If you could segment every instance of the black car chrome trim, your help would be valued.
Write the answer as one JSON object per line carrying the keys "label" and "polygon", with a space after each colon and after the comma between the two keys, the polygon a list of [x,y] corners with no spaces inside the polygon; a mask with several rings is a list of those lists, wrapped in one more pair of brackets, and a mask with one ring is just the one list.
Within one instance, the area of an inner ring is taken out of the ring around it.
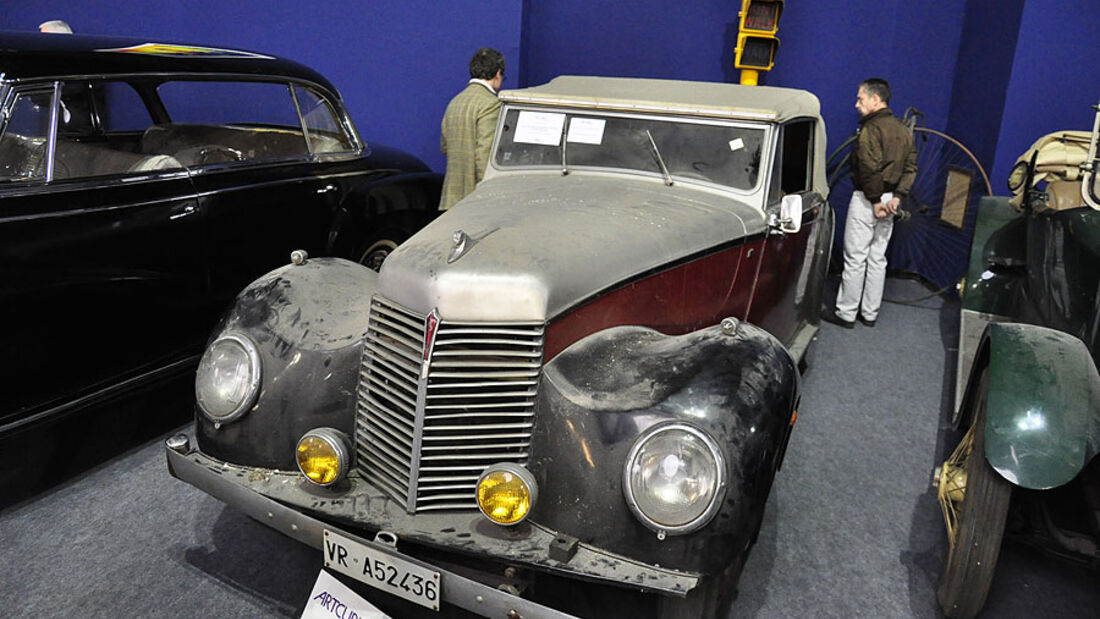
{"label": "black car chrome trim", "polygon": [[36,82],[75,81],[132,80],[136,79],[152,81],[176,78],[186,81],[240,81],[282,83],[291,82],[317,88],[333,100],[340,101],[328,88],[321,84],[302,78],[285,75],[224,72],[215,71],[203,72],[166,72],[151,71],[147,72],[129,72],[55,75],[12,79],[9,83],[15,85],[31,84]]}
{"label": "black car chrome trim", "polygon": [[[190,195],[170,196],[162,199],[130,203],[113,206],[105,206],[90,208],[75,209],[64,211],[11,216],[4,216],[0,213],[0,222],[13,222],[60,218],[83,215],[89,213],[109,212],[173,202],[194,202],[195,194]],[[29,191],[15,195],[32,195]],[[191,208],[188,214],[194,211],[190,205],[184,209]]]}
{"label": "black car chrome trim", "polygon": [[54,418],[59,419],[64,415],[75,411],[85,406],[126,393],[144,385],[194,368],[201,356],[197,354],[188,356],[164,366],[138,375],[95,391],[66,403],[37,412],[12,422],[0,426],[0,436],[24,426],[46,418]]}
{"label": "black car chrome trim", "polygon": [[[299,183],[305,180],[313,181],[356,176],[363,176],[362,170],[344,173],[328,174],[303,174],[299,176],[264,182],[239,185],[195,193],[192,197],[201,198],[236,191],[248,190],[257,188]],[[191,173],[198,177],[204,170],[194,169]],[[285,161],[273,162],[268,165],[282,165],[288,163]],[[249,166],[253,170],[256,166]],[[225,170],[220,168],[216,171]]]}
{"label": "black car chrome trim", "polygon": [[14,86],[50,81],[123,81],[127,80],[164,81],[175,79],[182,81],[237,81],[281,83],[316,89],[325,99],[333,103],[332,109],[357,150],[365,149],[367,145],[362,139],[342,104],[342,99],[333,91],[322,84],[302,78],[287,75],[267,74],[227,73],[212,71],[199,73],[185,72],[156,72],[84,74],[77,74],[45,77],[15,78],[6,83]]}
{"label": "black car chrome trim", "polygon": [[[313,493],[301,488],[300,474],[238,466],[212,459],[192,448],[189,441],[176,440],[167,440],[165,451],[169,472],[176,478],[188,483],[293,539],[316,548],[322,548],[323,530],[333,530],[384,553],[395,553],[392,547],[376,544],[337,526],[297,511],[294,506],[310,506],[310,510],[338,518],[347,518],[381,499],[377,494],[366,496],[371,488],[360,479],[350,480],[360,485],[342,493],[324,490],[310,484]],[[478,546],[489,558],[552,573],[608,584],[682,597],[699,584],[700,576],[638,562],[583,543],[576,543],[576,554],[564,562],[549,557],[550,549],[559,534],[538,524],[527,522],[520,532],[527,535],[525,547],[538,550],[517,555],[514,537],[518,529],[490,525],[477,511],[469,516],[489,528],[474,527],[454,529],[454,516],[408,515],[376,505],[391,520],[387,522],[364,522],[363,526],[397,532],[400,539],[444,550],[454,551]],[[503,617],[513,608],[526,617],[570,617],[557,611],[456,575],[432,564],[399,552],[400,557],[428,569],[442,573],[444,601],[478,613],[500,612],[493,604],[500,603]],[[417,525],[427,523],[440,528],[433,535]],[[317,492],[333,493],[330,498],[319,502]],[[279,497],[271,496],[263,488],[273,489]]]}
{"label": "black car chrome trim", "polygon": [[311,142],[309,138],[309,132],[302,111],[298,97],[293,84],[287,83],[287,89],[294,106],[296,114],[306,147],[306,151],[312,156],[313,150]]}
{"label": "black car chrome trim", "polygon": [[46,151],[47,160],[46,163],[46,181],[51,182],[54,176],[55,162],[55,148],[57,140],[58,128],[58,121],[60,113],[60,98],[61,82],[55,81],[53,84],[53,92],[51,100],[50,123]]}

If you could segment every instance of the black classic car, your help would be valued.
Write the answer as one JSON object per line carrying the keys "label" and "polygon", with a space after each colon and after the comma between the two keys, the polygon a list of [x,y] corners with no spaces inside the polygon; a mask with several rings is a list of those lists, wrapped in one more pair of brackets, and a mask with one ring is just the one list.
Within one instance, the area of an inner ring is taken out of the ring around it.
{"label": "black classic car", "polygon": [[963,292],[954,425],[963,435],[933,476],[947,527],[949,546],[938,594],[945,615],[958,618],[972,618],[982,610],[992,583],[1003,539],[1009,539],[1094,566],[1100,564],[1100,378],[1097,368],[1100,350],[1100,190],[1097,180],[1100,107],[1092,131],[1059,131],[1040,138],[1018,161],[1008,180],[1015,197],[982,200]]}
{"label": "black classic car", "polygon": [[5,33],[0,34],[0,303],[0,371],[5,389],[0,411],[0,437],[194,368],[209,330],[236,293],[252,279],[285,262],[293,249],[344,257],[376,267],[387,252],[429,220],[438,202],[440,178],[411,155],[361,141],[336,90],[323,76],[297,63],[247,51],[98,37]]}
{"label": "black classic car", "polygon": [[505,92],[489,171],[474,192],[391,253],[379,274],[346,260],[297,257],[246,287],[218,325],[196,374],[196,431],[171,437],[166,452],[171,473],[300,541],[322,548],[328,569],[437,611],[443,601],[492,617],[558,617],[576,611],[573,596],[547,595],[540,582],[559,577],[656,594],[653,606],[665,618],[725,616],[741,570],[759,529],[767,498],[793,428],[800,395],[799,365],[814,334],[833,223],[824,195],[824,129],[817,99],[805,91],[724,84],[562,76],[543,86]]}

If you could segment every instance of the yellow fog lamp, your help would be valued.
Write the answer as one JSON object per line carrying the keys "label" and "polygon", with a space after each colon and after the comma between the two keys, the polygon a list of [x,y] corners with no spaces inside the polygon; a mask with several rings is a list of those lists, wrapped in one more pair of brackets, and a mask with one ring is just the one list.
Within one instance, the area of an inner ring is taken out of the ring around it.
{"label": "yellow fog lamp", "polygon": [[517,524],[527,518],[537,499],[537,485],[533,475],[522,466],[512,463],[500,463],[489,466],[480,476],[477,486],[477,500],[478,506],[483,515],[497,524],[509,526]]}
{"label": "yellow fog lamp", "polygon": [[350,467],[350,451],[346,434],[333,428],[319,428],[307,432],[298,442],[296,448],[296,457],[298,468],[309,481],[321,486],[331,486],[344,478]]}

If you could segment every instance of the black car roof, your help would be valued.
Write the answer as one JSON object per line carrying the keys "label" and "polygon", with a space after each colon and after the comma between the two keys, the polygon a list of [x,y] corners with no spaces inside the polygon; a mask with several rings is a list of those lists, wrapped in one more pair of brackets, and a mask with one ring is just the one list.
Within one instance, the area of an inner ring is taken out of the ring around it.
{"label": "black car roof", "polygon": [[147,38],[129,38],[19,32],[0,32],[0,75],[5,80],[16,81],[66,77],[142,73],[176,73],[262,75],[292,78],[313,82],[335,93],[335,89],[328,80],[315,71],[296,62],[261,53],[215,46],[170,42]]}

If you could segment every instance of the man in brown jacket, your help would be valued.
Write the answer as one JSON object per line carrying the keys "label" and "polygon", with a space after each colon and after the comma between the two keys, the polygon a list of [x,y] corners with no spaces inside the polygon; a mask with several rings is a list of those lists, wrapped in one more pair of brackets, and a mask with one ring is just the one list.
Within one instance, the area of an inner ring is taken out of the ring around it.
{"label": "man in brown jacket", "polygon": [[900,202],[911,188],[917,171],[917,157],[912,133],[891,111],[888,105],[891,93],[887,81],[877,78],[870,78],[861,83],[858,89],[856,107],[861,117],[851,155],[851,165],[854,188],[846,219],[844,241],[844,271],[834,310],[826,310],[822,316],[826,321],[851,329],[857,317],[865,325],[874,327],[881,304],[887,264],[885,255]]}
{"label": "man in brown jacket", "polygon": [[480,48],[470,61],[470,79],[465,89],[451,100],[443,117],[441,131],[441,150],[448,159],[439,209],[447,210],[473,190],[475,186],[483,177],[488,164],[490,149],[499,114],[500,104],[497,95],[503,81],[505,62],[501,52],[490,48]]}

